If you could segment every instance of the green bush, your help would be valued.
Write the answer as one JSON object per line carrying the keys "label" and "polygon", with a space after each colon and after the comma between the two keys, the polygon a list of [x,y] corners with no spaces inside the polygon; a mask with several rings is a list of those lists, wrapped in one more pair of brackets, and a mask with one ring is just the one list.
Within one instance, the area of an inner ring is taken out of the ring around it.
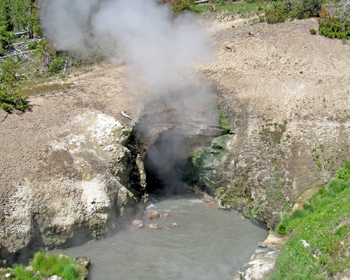
{"label": "green bush", "polygon": [[19,66],[19,65],[12,57],[8,57],[2,64],[1,67],[0,82],[7,86],[12,87],[14,87],[16,83],[20,81],[22,76],[18,74]]}
{"label": "green bush", "polygon": [[37,49],[38,45],[39,44],[35,41],[32,42],[28,44],[28,49],[31,50]]}
{"label": "green bush", "polygon": [[174,13],[180,13],[187,10],[195,12],[199,12],[201,10],[198,10],[196,5],[193,2],[195,1],[191,0],[182,0],[180,4],[176,5],[173,6],[173,9]]}
{"label": "green bush", "polygon": [[273,24],[271,23],[277,23],[284,22],[286,19],[287,15],[284,9],[283,3],[279,2],[272,2],[271,6],[265,9],[266,19],[267,23]]}
{"label": "green bush", "polygon": [[1,27],[0,25],[0,55],[4,55],[4,52],[7,47],[13,42],[14,38],[14,33],[7,30],[7,26],[6,25],[2,25]]}
{"label": "green bush", "polygon": [[[275,23],[284,22],[288,18],[296,18],[300,19],[319,16],[322,9],[322,5],[328,0],[284,0],[280,1],[272,2],[266,10],[265,8],[265,18],[259,21],[266,21],[269,23]],[[312,34],[316,34],[314,30],[310,31]]]}
{"label": "green bush", "polygon": [[350,176],[350,161],[345,161],[344,166],[344,167],[336,171],[337,178],[345,181],[349,180]]}
{"label": "green bush", "polygon": [[14,93],[10,93],[5,89],[0,88],[0,108],[9,113],[11,113],[13,109],[16,109],[20,111],[25,111],[30,105],[28,101],[27,100],[27,96],[20,96]]}
{"label": "green bush", "polygon": [[58,73],[63,70],[64,66],[66,62],[66,58],[64,57],[56,57],[52,62],[49,67],[47,71],[49,75],[53,75]]}
{"label": "green bush", "polygon": [[288,233],[287,229],[288,229],[287,223],[286,225],[285,221],[281,221],[277,226],[276,228],[276,232],[282,235],[286,235]]}
{"label": "green bush", "polygon": [[288,13],[291,18],[295,18],[302,19],[312,17],[318,17],[322,9],[322,5],[327,1],[325,0],[288,0],[286,1],[285,2],[285,7]]}
{"label": "green bush", "polygon": [[319,34],[331,38],[346,39],[350,39],[350,5],[348,5],[346,1],[335,2],[331,1],[323,6],[320,14],[320,18],[318,19],[319,25]]}
{"label": "green bush", "polygon": [[310,29],[309,32],[310,30],[310,34],[315,35],[317,35],[317,30],[315,29]]}

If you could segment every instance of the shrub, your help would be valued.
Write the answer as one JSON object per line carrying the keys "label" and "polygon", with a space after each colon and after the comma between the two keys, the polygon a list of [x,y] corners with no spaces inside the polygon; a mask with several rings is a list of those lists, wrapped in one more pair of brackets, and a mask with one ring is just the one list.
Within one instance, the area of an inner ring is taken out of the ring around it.
{"label": "shrub", "polygon": [[39,44],[35,41],[31,42],[28,44],[28,49],[31,50],[37,49],[38,45]]}
{"label": "shrub", "polygon": [[[317,17],[321,11],[322,7],[326,0],[283,0],[279,2],[272,2],[272,8],[271,6],[265,10],[265,14],[266,14],[265,18],[268,23],[273,23],[284,22],[287,17],[300,19],[312,17]],[[315,32],[310,30],[311,34],[316,34]]]}
{"label": "shrub", "polygon": [[12,106],[7,103],[1,103],[1,107],[0,105],[1,109],[2,109],[7,112],[10,113],[12,110],[13,109]]}
{"label": "shrub", "polygon": [[174,13],[180,13],[186,10],[188,10],[192,11],[197,12],[197,10],[194,4],[194,0],[165,0],[165,2],[166,2],[172,6],[173,8]]}
{"label": "shrub", "polygon": [[318,17],[321,11],[322,7],[322,5],[327,1],[325,0],[287,0],[285,3],[285,7],[288,11],[288,13],[292,18],[296,18],[300,19],[312,17]]}
{"label": "shrub", "polygon": [[309,32],[310,30],[310,34],[315,35],[317,34],[317,30],[315,29],[310,29]]}
{"label": "shrub", "polygon": [[21,111],[25,111],[30,105],[28,101],[26,96],[23,97],[13,93],[10,93],[5,89],[0,88],[0,108],[9,113],[11,113],[13,109],[16,109]]}
{"label": "shrub", "polygon": [[287,228],[287,226],[285,222],[283,221],[281,221],[276,228],[277,233],[281,234],[282,235],[286,235],[288,233]]}
{"label": "shrub", "polygon": [[12,87],[14,87],[17,82],[20,81],[21,77],[22,76],[18,75],[19,64],[11,57],[9,57],[1,66],[0,82],[7,86]]}
{"label": "shrub", "polygon": [[345,161],[344,163],[344,167],[336,171],[336,174],[338,179],[346,181],[349,180],[350,176],[350,161]]}
{"label": "shrub", "polygon": [[343,0],[338,3],[332,1],[322,6],[322,10],[320,14],[320,18],[318,19],[319,25],[319,34],[331,38],[346,39],[350,39],[350,5],[348,5],[346,1]]}
{"label": "shrub", "polygon": [[63,70],[64,66],[66,63],[66,57],[56,57],[51,63],[47,71],[49,75],[53,75],[58,73]]}
{"label": "shrub", "polygon": [[193,0],[182,0],[180,1],[176,1],[181,3],[177,4],[176,3],[173,7],[173,11],[176,13],[180,13],[187,10],[195,12],[197,12],[196,6],[194,5]]}
{"label": "shrub", "polygon": [[277,23],[284,22],[286,19],[287,14],[286,13],[284,9],[283,4],[280,2],[272,2],[272,8],[271,6],[265,9],[266,19],[267,22],[271,24],[272,23]]}
{"label": "shrub", "polygon": [[0,55],[4,55],[4,52],[8,45],[12,43],[14,39],[14,33],[8,31],[6,25],[2,25],[1,27],[0,25]]}

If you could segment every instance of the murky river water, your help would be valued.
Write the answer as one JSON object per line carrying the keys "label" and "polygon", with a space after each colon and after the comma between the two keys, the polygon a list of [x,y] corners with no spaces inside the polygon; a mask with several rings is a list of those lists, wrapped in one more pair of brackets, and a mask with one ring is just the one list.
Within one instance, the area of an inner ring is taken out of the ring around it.
{"label": "murky river water", "polygon": [[[92,263],[89,280],[135,280],[140,279],[165,280],[179,279],[198,280],[232,280],[238,268],[247,262],[257,247],[257,242],[266,239],[267,231],[247,221],[243,221],[240,215],[234,212],[214,209],[207,206],[199,199],[191,197],[181,198],[171,198],[155,204],[147,209],[169,214],[168,218],[160,218],[152,221],[146,216],[144,217],[145,227],[141,229],[126,230],[106,239],[90,242],[82,246],[71,248],[64,251],[76,256],[82,255],[89,257]],[[151,230],[146,225],[151,223],[158,223],[170,229],[159,229]],[[178,224],[178,227],[170,227],[174,223]]]}

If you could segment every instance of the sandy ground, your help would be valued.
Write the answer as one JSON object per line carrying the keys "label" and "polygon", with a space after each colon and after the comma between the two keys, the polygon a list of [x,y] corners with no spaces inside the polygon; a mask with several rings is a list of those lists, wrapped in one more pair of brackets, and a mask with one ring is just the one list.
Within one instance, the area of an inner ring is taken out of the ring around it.
{"label": "sandy ground", "polygon": [[[309,30],[318,26],[315,19],[272,25],[261,23],[251,25],[248,20],[224,21],[213,20],[209,16],[205,21],[206,28],[217,42],[217,61],[211,65],[200,67],[200,71],[218,84],[218,88],[229,98],[234,98],[247,105],[250,111],[259,116],[273,117],[276,121],[296,117],[307,120],[315,115],[327,118],[348,118],[350,106],[350,44],[344,44],[339,40],[334,40],[310,34]],[[78,77],[71,78],[68,82],[74,82],[74,88],[52,93],[30,96],[32,110],[21,115],[13,114],[7,116],[4,112],[0,111],[0,153],[0,208],[6,200],[26,178],[31,180],[42,177],[38,168],[41,155],[50,139],[54,139],[60,127],[75,115],[93,111],[113,116],[123,124],[129,125],[131,121],[121,115],[121,110],[136,118],[142,98],[142,91],[128,90],[123,66],[114,66],[108,63],[93,66],[93,71],[85,73],[82,71]]]}

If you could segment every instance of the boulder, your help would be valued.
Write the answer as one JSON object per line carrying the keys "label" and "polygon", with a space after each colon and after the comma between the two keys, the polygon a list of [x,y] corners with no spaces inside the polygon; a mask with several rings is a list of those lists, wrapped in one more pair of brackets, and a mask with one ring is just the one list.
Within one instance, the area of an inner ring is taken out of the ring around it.
{"label": "boulder", "polygon": [[152,211],[148,213],[148,217],[151,219],[154,219],[159,218],[159,213],[156,211]]}
{"label": "boulder", "polygon": [[164,227],[162,225],[158,224],[151,224],[147,227],[149,227],[149,229],[161,229]]}
{"label": "boulder", "polygon": [[162,218],[166,218],[169,217],[169,214],[167,213],[164,213],[160,214],[161,219]]}
{"label": "boulder", "polygon": [[145,225],[144,224],[143,220],[134,220],[132,223],[133,228],[141,228]]}

